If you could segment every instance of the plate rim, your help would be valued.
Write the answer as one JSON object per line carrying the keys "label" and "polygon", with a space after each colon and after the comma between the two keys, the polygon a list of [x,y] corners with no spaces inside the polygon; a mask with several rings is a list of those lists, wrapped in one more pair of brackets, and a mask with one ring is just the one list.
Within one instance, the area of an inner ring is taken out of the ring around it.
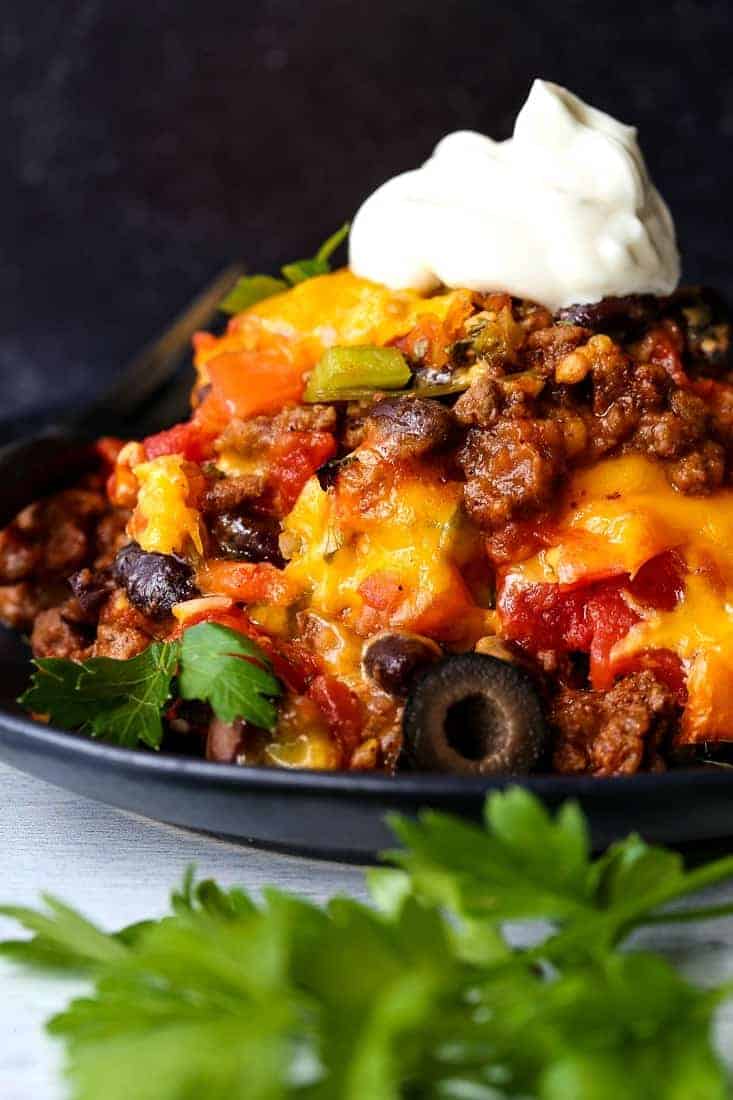
{"label": "plate rim", "polygon": [[79,757],[106,764],[123,766],[141,773],[152,772],[159,778],[200,779],[203,785],[251,788],[285,794],[292,792],[348,796],[351,792],[367,799],[393,798],[414,801],[421,799],[475,797],[501,786],[518,785],[552,801],[564,798],[596,796],[617,798],[625,792],[634,796],[664,789],[671,795],[674,791],[696,787],[733,789],[733,768],[715,766],[677,769],[662,773],[640,773],[624,776],[564,776],[551,774],[460,776],[443,773],[386,773],[336,770],[291,769],[218,763],[176,754],[157,753],[114,745],[37,721],[0,704],[0,759],[6,732],[30,740],[29,747],[61,754],[71,760]]}

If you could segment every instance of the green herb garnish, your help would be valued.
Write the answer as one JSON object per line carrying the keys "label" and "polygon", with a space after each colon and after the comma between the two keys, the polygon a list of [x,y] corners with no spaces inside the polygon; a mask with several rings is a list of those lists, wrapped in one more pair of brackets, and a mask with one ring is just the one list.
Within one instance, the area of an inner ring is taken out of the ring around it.
{"label": "green herb garnish", "polygon": [[288,288],[288,284],[282,280],[268,275],[241,276],[232,289],[222,301],[219,307],[222,311],[233,315],[242,312],[262,300],[282,292]]}
{"label": "green herb garnish", "polygon": [[276,709],[271,698],[280,694],[279,683],[269,670],[269,665],[261,649],[250,639],[220,624],[204,623],[192,627],[185,632],[182,647],[182,657],[178,680],[179,693],[184,698],[208,701],[218,717],[227,722],[243,717],[260,728],[272,730],[276,723]]}
{"label": "green herb garnish", "polygon": [[291,286],[316,276],[327,274],[331,271],[330,258],[347,237],[351,224],[347,222],[326,240],[313,258],[293,262],[282,267],[281,270],[284,277]]}
{"label": "green herb garnish", "polygon": [[349,223],[345,223],[342,227],[329,237],[319,249],[314,257],[286,264],[281,269],[283,279],[267,275],[242,276],[220,304],[220,309],[230,314],[236,314],[275,294],[281,293],[299,283],[316,276],[330,273],[330,258],[347,236],[349,231]]}
{"label": "green herb garnish", "polygon": [[18,701],[29,710],[47,715],[54,724],[130,748],[139,741],[157,750],[163,738],[162,714],[172,695],[209,702],[217,716],[228,722],[240,717],[264,729],[273,729],[277,716],[271,698],[280,694],[280,687],[262,650],[248,638],[218,623],[201,623],[186,630],[181,641],[155,642],[140,654],[126,661],[102,657],[79,663],[60,658],[42,658],[34,661],[36,668],[29,687]]}
{"label": "green herb garnish", "polygon": [[[108,935],[51,897],[45,913],[11,906],[1,911],[33,933],[32,939],[0,944],[0,952],[26,965],[87,974],[92,991],[49,1022],[49,1031],[64,1042],[72,1100],[186,1100],[197,1096],[223,1100],[620,1100],[727,1100],[732,1083],[713,1045],[712,1028],[717,1007],[733,994],[733,982],[699,990],[660,956],[638,946],[620,950],[630,932],[685,918],[685,910],[668,904],[706,885],[733,878],[733,856],[687,872],[678,857],[631,836],[597,860],[590,857],[586,823],[578,808],[569,803],[553,818],[529,792],[516,788],[489,797],[484,828],[431,812],[416,822],[398,818],[393,823],[407,848],[391,857],[401,868],[373,872],[370,879],[376,909],[340,897],[323,908],[271,889],[257,903],[239,889],[223,890],[209,880],[195,885],[190,874],[172,898],[171,915]],[[523,933],[532,946],[519,947],[506,936],[502,923],[511,917],[533,922]],[[690,910],[690,918],[703,919],[733,911],[733,904]]]}
{"label": "green herb garnish", "polygon": [[376,390],[399,390],[405,388],[411,377],[411,372],[402,353],[397,348],[372,346],[330,347],[323,354],[310,375],[303,397],[304,402],[329,402],[341,400],[357,400],[372,396]]}

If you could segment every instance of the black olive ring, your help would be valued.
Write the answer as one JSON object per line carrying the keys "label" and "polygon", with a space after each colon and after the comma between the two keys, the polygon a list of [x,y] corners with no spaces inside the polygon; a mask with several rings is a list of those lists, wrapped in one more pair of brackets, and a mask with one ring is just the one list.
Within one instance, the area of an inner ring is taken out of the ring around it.
{"label": "black olive ring", "polygon": [[405,707],[403,722],[405,750],[413,766],[419,770],[469,775],[523,774],[535,767],[543,755],[547,734],[538,696],[530,677],[522,668],[483,654],[468,653],[448,657],[431,666],[415,683]]}

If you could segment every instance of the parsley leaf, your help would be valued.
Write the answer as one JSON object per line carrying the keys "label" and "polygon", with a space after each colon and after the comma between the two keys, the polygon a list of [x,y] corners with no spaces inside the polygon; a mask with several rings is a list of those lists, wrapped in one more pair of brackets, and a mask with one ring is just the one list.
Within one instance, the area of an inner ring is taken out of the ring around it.
{"label": "parsley leaf", "polygon": [[691,892],[733,876],[733,856],[686,873],[679,855],[649,846],[634,834],[611,848],[603,858],[592,861],[586,822],[577,805],[568,801],[553,819],[541,802],[524,789],[515,787],[490,797],[486,805],[484,829],[446,815],[425,812],[417,822],[401,818],[391,821],[406,850],[389,853],[395,863],[407,871],[413,892],[421,899],[445,906],[466,923],[467,934],[474,935],[473,921],[495,923],[518,918],[551,921],[558,933],[542,947],[545,955],[605,951],[639,925],[677,919],[662,908]]}
{"label": "parsley leaf", "polygon": [[237,314],[265,299],[288,289],[288,284],[283,280],[267,275],[240,276],[232,289],[221,302],[219,308],[224,312],[231,314]]}
{"label": "parsley leaf", "polygon": [[217,715],[228,723],[240,717],[267,730],[274,728],[277,713],[271,698],[280,695],[280,687],[262,650],[250,639],[223,625],[203,622],[185,631],[182,641],[156,642],[128,661],[101,657],[79,663],[60,658],[37,658],[31,684],[18,701],[33,712],[45,715],[54,723],[129,748],[139,741],[157,750],[163,738],[162,714],[175,689],[174,678],[178,669],[177,690],[181,698],[208,701]]}
{"label": "parsley leaf", "polygon": [[331,257],[348,235],[350,224],[346,223],[322,244],[314,257],[296,261],[285,265],[281,268],[282,278],[260,274],[240,277],[232,289],[221,302],[219,307],[224,313],[237,314],[265,299],[288,289],[310,278],[329,273],[331,269],[330,262]]}
{"label": "parsley leaf", "polygon": [[313,258],[296,261],[282,267],[282,274],[292,287],[299,283],[313,277],[330,273],[330,258],[347,237],[351,224],[347,222],[326,240]]}
{"label": "parsley leaf", "polygon": [[275,727],[277,712],[271,698],[280,695],[280,684],[270,671],[269,663],[260,648],[248,638],[220,624],[202,623],[188,629],[184,634],[181,651],[181,667],[179,675],[179,691],[182,698],[208,701],[219,718],[228,722],[242,718],[263,729],[271,730]]}
{"label": "parsley leaf", "polygon": [[159,748],[163,735],[161,712],[171,693],[171,682],[178,662],[179,650],[177,643],[156,642],[130,660],[117,660],[105,657],[93,658],[79,664],[60,658],[42,658],[35,661],[36,669],[31,685],[18,702],[34,712],[47,715],[51,721],[66,728],[79,729],[101,739],[123,746],[133,746],[139,740],[153,748]]}
{"label": "parsley leaf", "polygon": [[[631,837],[595,861],[589,853],[586,824],[577,806],[565,805],[554,817],[528,792],[512,789],[489,797],[483,830],[440,814],[395,824],[409,847],[393,857],[402,869],[381,872],[375,881],[380,910],[340,897],[323,908],[273,889],[256,902],[240,889],[223,890],[211,881],[195,882],[191,871],[171,898],[171,914],[108,934],[54,899],[46,898],[46,913],[11,906],[1,910],[33,933],[32,939],[0,945],[0,952],[26,965],[86,969],[92,990],[50,1021],[49,1030],[64,1042],[72,1100],[186,1100],[195,1095],[217,1100],[590,1100],[727,1100],[732,1084],[711,1038],[716,1010],[733,992],[733,982],[710,990],[696,988],[658,954],[620,949],[610,936],[598,938],[599,920],[625,935],[633,901],[637,920],[657,919],[656,901],[667,903],[695,888],[733,875],[730,859],[686,871],[678,857]],[[502,921],[521,914],[554,927],[548,938],[525,948],[508,942]]]}

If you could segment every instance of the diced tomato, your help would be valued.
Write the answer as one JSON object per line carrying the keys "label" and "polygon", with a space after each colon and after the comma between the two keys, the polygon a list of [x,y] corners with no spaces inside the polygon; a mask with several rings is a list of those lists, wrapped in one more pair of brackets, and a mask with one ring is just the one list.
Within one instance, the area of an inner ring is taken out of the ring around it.
{"label": "diced tomato", "polygon": [[686,569],[685,562],[679,553],[673,550],[656,556],[641,567],[632,579],[627,580],[626,587],[637,602],[661,611],[672,611],[680,600],[684,592],[684,576]]}
{"label": "diced tomato", "polygon": [[661,649],[650,651],[644,651],[635,655],[627,661],[614,666],[614,676],[642,670],[651,670],[657,678],[665,684],[675,696],[678,703],[682,706],[686,704],[688,695],[685,671],[679,657],[671,651],[666,649]]}
{"label": "diced tomato", "polygon": [[272,451],[272,462],[268,478],[268,490],[271,495],[273,510],[279,515],[285,515],[291,510],[305,484],[321,465],[336,454],[336,442],[331,432],[294,431],[285,433],[274,443]]}
{"label": "diced tomato", "polygon": [[364,579],[358,590],[365,604],[356,624],[356,631],[364,636],[388,627],[411,630],[444,642],[456,642],[480,636],[483,628],[484,614],[474,601],[457,568],[453,568],[446,587],[430,591],[427,587],[414,588],[404,585],[396,574],[386,571],[378,571]]}
{"label": "diced tomato", "polygon": [[357,696],[342,681],[326,675],[319,675],[312,683],[308,691],[308,696],[318,707],[323,714],[330,731],[346,753],[350,754],[360,742],[363,725],[362,705]]}
{"label": "diced tomato", "polygon": [[194,417],[189,421],[152,435],[143,440],[146,458],[150,460],[166,455],[181,454],[189,461],[199,463],[203,461],[212,454],[212,444],[217,432],[206,428]]}
{"label": "diced tomato", "polygon": [[258,631],[242,608],[234,606],[227,608],[209,608],[188,617],[182,625],[181,632],[202,622],[215,622],[250,637],[254,640],[258,638]]}
{"label": "diced tomato", "polygon": [[684,566],[677,553],[668,552],[646,563],[633,579],[623,576],[571,589],[552,584],[509,585],[499,591],[498,608],[505,636],[532,652],[553,650],[559,653],[582,652],[590,654],[590,683],[598,690],[606,690],[611,686],[618,671],[610,662],[611,649],[641,620],[631,601],[661,610],[673,610],[683,591],[682,573]]}
{"label": "diced tomato", "polygon": [[433,368],[440,368],[448,362],[448,348],[449,340],[444,323],[434,315],[424,314],[407,334],[394,342],[394,346],[410,359],[414,361],[418,361]]}
{"label": "diced tomato", "polygon": [[288,606],[297,594],[292,585],[281,570],[266,562],[258,563],[240,562],[221,559],[209,559],[197,573],[197,583],[202,592],[229,596],[246,604],[265,603],[277,606]]}
{"label": "diced tomato", "polygon": [[218,341],[218,337],[211,333],[206,331],[200,331],[193,334],[192,341],[193,348],[195,353],[204,352],[211,350],[215,346]]}
{"label": "diced tomato", "polygon": [[289,402],[298,402],[303,392],[303,366],[280,350],[281,349],[244,350],[222,353],[211,360],[207,366],[214,395],[224,403],[230,415],[245,418],[277,411]]}
{"label": "diced tomato", "polygon": [[691,381],[684,369],[682,362],[682,346],[678,334],[674,329],[663,324],[648,334],[646,339],[651,343],[650,361],[656,365],[662,366],[674,382],[679,386],[690,387]]}
{"label": "diced tomato", "polygon": [[368,576],[360,585],[358,590],[364,601],[377,611],[385,612],[389,615],[394,612],[405,599],[403,586],[396,575],[386,571],[381,571]]}
{"label": "diced tomato", "polygon": [[316,656],[297,641],[291,642],[268,638],[267,650],[275,673],[291,691],[300,694],[304,694],[312,680],[321,673],[321,666]]}

